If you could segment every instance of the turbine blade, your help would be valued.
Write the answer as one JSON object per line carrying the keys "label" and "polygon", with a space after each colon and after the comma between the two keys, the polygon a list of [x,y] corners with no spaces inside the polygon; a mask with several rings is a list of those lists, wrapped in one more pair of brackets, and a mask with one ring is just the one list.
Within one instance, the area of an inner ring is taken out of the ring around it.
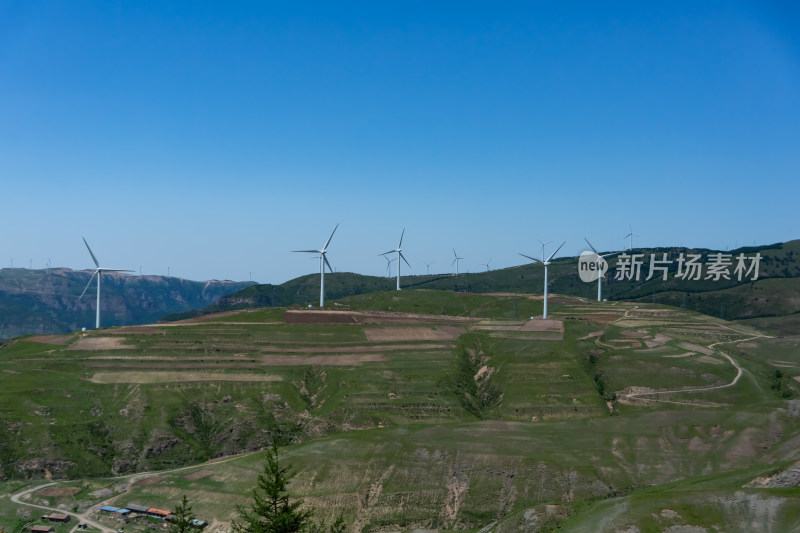
{"label": "turbine blade", "polygon": [[529,259],[535,262],[539,263],[543,262],[541,260],[521,253],[518,254]]}
{"label": "turbine blade", "polygon": [[97,268],[99,268],[99,263],[88,244],[84,237],[82,237],[83,240]]}
{"label": "turbine blade", "polygon": [[80,296],[79,299],[82,299],[83,296],[86,292],[91,283],[95,276],[99,271],[100,270],[96,270],[92,275],[89,280],[86,286]]}
{"label": "turbine blade", "polygon": [[589,241],[586,237],[585,240],[592,250],[596,255],[600,255],[599,254],[597,251]]}
{"label": "turbine blade", "polygon": [[326,250],[331,241],[333,236],[338,228],[339,224],[337,224],[330,236],[325,245],[322,249],[323,251]]}
{"label": "turbine blade", "polygon": [[549,262],[558,252],[565,243],[567,241],[564,241],[548,258],[546,262]]}
{"label": "turbine blade", "polygon": [[457,254],[454,248],[453,249],[454,257],[458,258],[457,257]]}
{"label": "turbine blade", "polygon": [[388,254],[391,254],[397,252],[397,250],[391,250],[384,253],[378,255],[384,255],[384,256]]}
{"label": "turbine blade", "polygon": [[398,248],[399,250],[402,246],[402,244],[405,228],[402,230],[401,237],[399,243]]}
{"label": "turbine blade", "polygon": [[408,262],[402,253],[403,252],[398,252],[399,255],[403,260],[409,267],[409,268],[413,268]]}
{"label": "turbine blade", "polygon": [[333,273],[333,270],[330,264],[327,259],[326,255],[324,253],[322,256],[324,260],[325,266],[326,264],[328,268],[331,273]]}
{"label": "turbine blade", "polygon": [[320,253],[323,251],[319,250],[294,250],[293,253]]}

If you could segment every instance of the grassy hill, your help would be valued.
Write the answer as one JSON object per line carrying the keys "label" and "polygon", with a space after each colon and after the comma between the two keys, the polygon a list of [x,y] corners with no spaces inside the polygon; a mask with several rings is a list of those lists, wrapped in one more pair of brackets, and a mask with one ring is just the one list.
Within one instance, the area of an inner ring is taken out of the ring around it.
{"label": "grassy hill", "polygon": [[[0,340],[26,334],[54,334],[67,333],[85,327],[93,327],[95,323],[96,287],[93,283],[81,300],[80,296],[91,276],[91,271],[78,271],[62,268],[43,270],[16,269],[0,268]],[[249,282],[211,281],[200,282],[171,277],[155,276],[134,276],[125,274],[105,273],[102,282],[102,326],[150,323],[164,315],[208,306],[221,297],[253,284]]]}
{"label": "grassy hill", "polygon": [[[283,458],[299,470],[291,489],[317,508],[323,519],[343,512],[352,531],[477,530],[491,525],[490,531],[791,531],[800,529],[800,432],[800,336],[779,338],[750,327],[684,309],[645,302],[599,302],[561,295],[549,301],[553,320],[528,319],[541,313],[541,299],[534,295],[490,295],[437,290],[404,290],[352,295],[323,310],[266,308],[203,316],[179,323],[17,339],[0,348],[0,460],[6,492],[49,475],[70,492],[57,496],[35,493],[31,500],[81,509],[104,502],[119,506],[131,502],[171,509],[187,493],[201,518],[214,521],[212,531],[222,531],[236,504],[245,502],[262,462],[260,454],[231,457],[279,441]],[[22,507],[0,503],[0,525],[17,528]],[[106,487],[111,495],[101,498],[91,494]],[[128,477],[113,477],[155,470],[160,472]]]}
{"label": "grassy hill", "polygon": [[[729,320],[757,320],[760,328],[780,334],[800,321],[778,318],[800,312],[800,239],[790,242],[725,251],[681,248],[676,247],[632,250],[629,254],[642,254],[644,262],[640,281],[616,279],[615,258],[611,258],[610,268],[604,279],[603,297],[607,299],[667,304]],[[528,263],[515,267],[457,276],[446,274],[401,277],[403,288],[478,293],[510,293],[543,294],[543,267]],[[164,317],[168,321],[220,311],[266,306],[317,305],[319,300],[319,275],[307,275],[279,285],[256,285],[221,299],[206,309]],[[679,255],[700,254],[702,263],[709,263],[709,255],[717,253],[730,254],[732,263],[739,254],[751,257],[758,253],[762,256],[757,281],[737,280],[731,267],[731,279],[705,279],[708,270],[703,271],[701,280],[685,280],[676,278]],[[394,280],[348,273],[335,273],[326,276],[326,300],[330,301],[394,288]],[[549,268],[549,287],[551,292],[591,299],[596,298],[596,283],[585,283],[578,277],[576,257],[566,257],[555,260]],[[648,281],[651,256],[670,261],[666,282],[656,275]]]}

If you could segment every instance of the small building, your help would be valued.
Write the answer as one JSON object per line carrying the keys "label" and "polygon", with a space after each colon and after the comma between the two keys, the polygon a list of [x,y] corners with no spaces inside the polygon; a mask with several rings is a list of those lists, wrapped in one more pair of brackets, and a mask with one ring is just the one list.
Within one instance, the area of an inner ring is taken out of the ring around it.
{"label": "small building", "polygon": [[54,533],[55,530],[54,530],[53,526],[45,525],[33,525],[35,526],[31,526],[30,531],[33,533]]}
{"label": "small building", "polygon": [[196,519],[192,519],[190,523],[192,524],[190,525],[196,528],[201,529],[205,528],[208,524],[207,522],[202,520]]}
{"label": "small building", "polygon": [[115,513],[116,513],[124,517],[129,516],[131,512],[132,511],[126,508],[119,508],[121,509],[116,509]]}
{"label": "small building", "polygon": [[148,513],[149,507],[144,506],[136,504],[129,504],[125,507],[133,512],[139,513],[146,514]]}
{"label": "small building", "polygon": [[59,513],[53,512],[48,517],[49,521],[53,522],[64,523],[70,521],[70,515],[63,513]]}
{"label": "small building", "polygon": [[100,508],[100,511],[109,512],[118,512],[119,510],[119,508],[111,506],[104,506]]}
{"label": "small building", "polygon": [[171,513],[171,511],[154,508],[147,508],[147,514],[152,517],[157,518],[166,519]]}

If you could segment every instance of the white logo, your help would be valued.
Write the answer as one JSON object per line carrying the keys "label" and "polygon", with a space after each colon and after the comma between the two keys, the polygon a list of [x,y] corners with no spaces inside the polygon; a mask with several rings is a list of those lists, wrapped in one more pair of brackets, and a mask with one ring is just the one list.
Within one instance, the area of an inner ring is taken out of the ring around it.
{"label": "white logo", "polygon": [[592,282],[597,280],[607,272],[608,268],[608,264],[604,258],[593,252],[589,251],[583,251],[579,258],[578,268],[580,279],[585,282]]}

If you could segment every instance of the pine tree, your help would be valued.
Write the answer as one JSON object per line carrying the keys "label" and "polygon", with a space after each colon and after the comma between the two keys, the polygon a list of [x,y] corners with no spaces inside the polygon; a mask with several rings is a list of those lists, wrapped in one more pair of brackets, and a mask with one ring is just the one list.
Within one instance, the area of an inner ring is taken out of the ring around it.
{"label": "pine tree", "polygon": [[267,451],[267,456],[263,471],[258,477],[257,487],[253,492],[253,502],[247,507],[237,504],[236,509],[239,516],[233,523],[233,528],[236,533],[292,533],[304,531],[310,524],[312,510],[302,509],[303,499],[291,500],[287,490],[287,486],[295,474],[290,466],[280,466],[278,459],[277,445],[273,444],[273,448]]}
{"label": "pine tree", "polygon": [[181,502],[175,509],[170,520],[168,528],[169,533],[186,533],[192,528],[192,522],[195,518],[190,505],[189,507],[187,496],[184,494]]}

